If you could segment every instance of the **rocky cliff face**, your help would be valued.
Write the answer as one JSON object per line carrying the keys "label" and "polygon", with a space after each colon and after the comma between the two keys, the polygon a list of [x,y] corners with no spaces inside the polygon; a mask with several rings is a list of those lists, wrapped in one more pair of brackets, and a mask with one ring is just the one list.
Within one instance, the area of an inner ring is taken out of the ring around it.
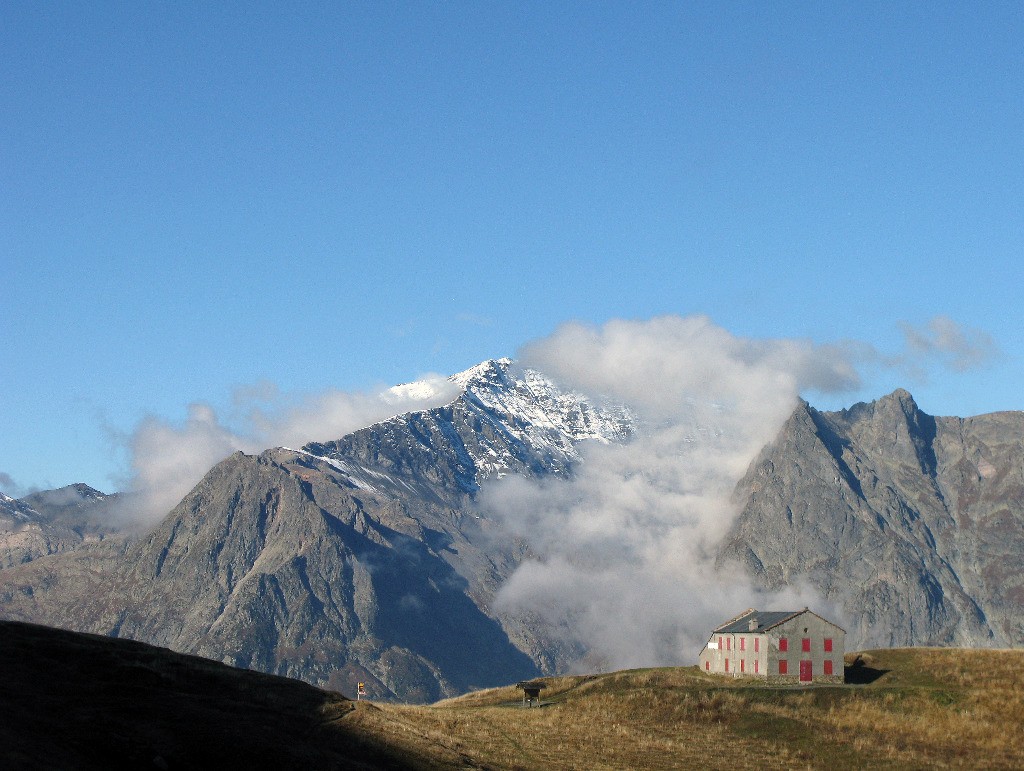
{"label": "rocky cliff face", "polygon": [[741,512],[723,549],[722,560],[737,560],[770,588],[801,581],[811,583],[843,609],[860,646],[917,645],[1021,645],[1024,641],[1024,464],[1024,413],[1000,413],[965,419],[933,417],[922,412],[908,393],[900,390],[877,401],[837,412],[820,412],[804,403],[788,421],[777,439],[762,452],[736,490]]}

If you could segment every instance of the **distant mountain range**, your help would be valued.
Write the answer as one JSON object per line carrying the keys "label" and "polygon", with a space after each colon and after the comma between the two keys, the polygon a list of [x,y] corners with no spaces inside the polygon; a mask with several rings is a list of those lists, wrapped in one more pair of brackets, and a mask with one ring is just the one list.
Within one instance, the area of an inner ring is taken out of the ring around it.
{"label": "distant mountain range", "polygon": [[[509,360],[495,360],[452,377],[463,392],[445,407],[401,415],[329,442],[250,455],[236,453],[214,467],[150,534],[132,539],[99,526],[100,494],[81,485],[17,500],[0,498],[0,616],[143,641],[352,693],[364,681],[373,697],[421,701],[561,670],[586,652],[554,636],[539,618],[509,615],[493,609],[494,594],[530,551],[530,543],[509,536],[475,504],[483,480],[509,475],[571,476],[584,442],[629,442],[636,425],[630,411],[561,389],[539,372],[517,370]],[[739,563],[766,587],[808,582],[842,609],[862,645],[918,644],[1019,645],[1024,641],[1024,552],[1021,529],[1024,494],[1024,413],[1005,413],[968,419],[931,417],[921,412],[907,392],[899,391],[876,402],[829,414],[802,403],[735,489],[739,515],[718,556],[721,564]]]}
{"label": "distant mountain range", "polygon": [[70,550],[84,543],[100,540],[116,530],[107,520],[106,514],[116,499],[117,495],[105,495],[87,485],[79,483],[58,489],[36,492],[19,499],[13,499],[0,492],[0,567],[8,567],[30,561],[38,557]]}

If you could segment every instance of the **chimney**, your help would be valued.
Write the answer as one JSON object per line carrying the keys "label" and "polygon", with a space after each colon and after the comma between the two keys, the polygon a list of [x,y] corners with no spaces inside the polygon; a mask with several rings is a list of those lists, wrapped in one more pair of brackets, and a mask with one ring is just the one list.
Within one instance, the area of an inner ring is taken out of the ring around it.
{"label": "chimney", "polygon": [[759,627],[759,622],[756,616],[750,619],[748,627],[749,631],[756,631]]}

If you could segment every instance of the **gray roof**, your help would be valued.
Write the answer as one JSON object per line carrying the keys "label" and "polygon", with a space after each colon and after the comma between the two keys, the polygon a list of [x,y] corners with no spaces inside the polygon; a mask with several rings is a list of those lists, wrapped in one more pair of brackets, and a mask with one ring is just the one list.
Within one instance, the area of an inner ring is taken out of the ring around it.
{"label": "gray roof", "polygon": [[758,628],[753,631],[762,632],[787,620],[808,611],[804,609],[796,611],[759,611],[755,609],[748,609],[747,611],[716,628],[713,633],[750,633],[749,624],[750,619],[756,617],[759,623]]}

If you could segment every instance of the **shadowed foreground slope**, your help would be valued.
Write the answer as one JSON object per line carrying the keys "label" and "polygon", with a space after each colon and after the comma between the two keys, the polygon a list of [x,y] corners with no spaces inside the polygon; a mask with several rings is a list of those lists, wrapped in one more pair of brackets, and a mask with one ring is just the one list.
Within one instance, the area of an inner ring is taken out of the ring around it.
{"label": "shadowed foreground slope", "polygon": [[0,768],[31,768],[243,768],[320,769],[337,768],[452,767],[459,764],[459,757],[440,747],[428,748],[429,758],[388,747],[361,728],[363,713],[377,709],[298,681],[229,667],[212,661],[138,643],[13,622],[0,622]]}

